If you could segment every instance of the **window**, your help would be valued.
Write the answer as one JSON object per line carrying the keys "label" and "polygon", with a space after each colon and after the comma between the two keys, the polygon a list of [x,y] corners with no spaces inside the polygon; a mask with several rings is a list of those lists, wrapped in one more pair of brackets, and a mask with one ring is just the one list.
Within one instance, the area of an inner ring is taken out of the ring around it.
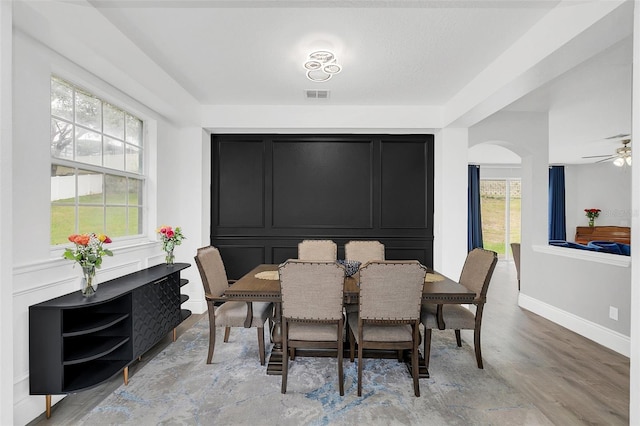
{"label": "window", "polygon": [[144,174],[143,159],[143,122],[132,114],[99,98],[94,95],[59,78],[51,77],[51,245],[66,244],[70,234],[91,232],[108,234],[111,238],[142,234]]}
{"label": "window", "polygon": [[520,242],[521,183],[519,179],[495,180],[481,179],[480,184],[482,228],[484,248],[497,252],[500,258],[510,258],[510,243]]}

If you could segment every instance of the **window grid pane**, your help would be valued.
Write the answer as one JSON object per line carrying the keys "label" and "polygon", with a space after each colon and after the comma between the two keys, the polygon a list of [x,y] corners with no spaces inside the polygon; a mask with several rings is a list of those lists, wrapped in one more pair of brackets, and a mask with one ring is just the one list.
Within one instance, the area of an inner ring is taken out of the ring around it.
{"label": "window grid pane", "polygon": [[[52,76],[51,83],[51,244],[68,244],[68,236],[74,233],[96,232],[105,233],[111,237],[142,235],[143,191],[144,186],[142,137],[143,121],[124,110],[100,98],[61,79]],[[141,178],[132,178],[131,173],[139,174]],[[83,167],[85,163],[92,167]]]}

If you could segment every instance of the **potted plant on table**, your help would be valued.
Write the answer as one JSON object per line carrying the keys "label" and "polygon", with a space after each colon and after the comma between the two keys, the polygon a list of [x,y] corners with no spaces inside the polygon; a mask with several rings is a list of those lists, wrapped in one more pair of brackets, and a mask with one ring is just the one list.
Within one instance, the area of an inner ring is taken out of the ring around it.
{"label": "potted plant on table", "polygon": [[590,209],[586,209],[584,210],[586,215],[589,219],[589,227],[593,227],[595,223],[595,217],[596,219],[599,215],[601,211],[600,209],[592,208]]}
{"label": "potted plant on table", "polygon": [[170,226],[163,225],[162,227],[158,228],[157,232],[159,235],[162,242],[162,247],[166,254],[165,259],[167,265],[170,266],[174,264],[174,256],[173,252],[175,247],[181,244],[182,240],[187,238],[182,234],[182,230],[179,226],[174,229]]}
{"label": "potted plant on table", "polygon": [[101,267],[103,256],[114,256],[111,251],[103,247],[103,245],[113,242],[109,237],[103,234],[88,233],[86,234],[73,234],[67,238],[76,245],[74,249],[67,248],[63,254],[63,258],[75,261],[82,267],[83,273],[81,288],[82,295],[86,297],[92,296],[97,290],[97,282],[95,279],[96,269]]}

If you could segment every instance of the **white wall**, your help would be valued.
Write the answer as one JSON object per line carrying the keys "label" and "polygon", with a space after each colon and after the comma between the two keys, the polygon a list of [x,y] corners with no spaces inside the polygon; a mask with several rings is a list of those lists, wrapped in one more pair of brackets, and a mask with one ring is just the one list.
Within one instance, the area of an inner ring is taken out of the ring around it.
{"label": "white wall", "polygon": [[[527,113],[501,112],[470,129],[470,145],[477,147],[480,143],[492,142],[511,149],[522,156],[522,234],[520,306],[525,308],[623,354],[629,355],[631,272],[629,258],[620,256],[597,253],[582,253],[578,250],[550,247],[547,243],[548,169],[547,150],[549,126],[543,117],[527,119]],[[571,239],[577,224],[586,225],[583,208],[602,208],[603,212],[597,223],[613,225],[630,222],[631,208],[628,196],[632,192],[629,170],[621,170],[608,163],[596,165],[572,165],[565,168],[566,178],[567,238]],[[610,306],[618,309],[618,321],[609,318]]]}
{"label": "white wall", "polygon": [[14,423],[13,406],[13,347],[11,339],[13,327],[13,292],[11,275],[13,234],[12,219],[13,214],[12,205],[12,142],[13,138],[12,109],[12,79],[13,69],[12,65],[13,47],[12,20],[12,2],[0,1],[0,8],[0,223],[4,224],[2,240],[0,247],[0,300],[0,334],[6,338],[0,340],[0,424],[9,425]]}
{"label": "white wall", "polygon": [[[640,267],[632,268],[631,295],[631,304],[632,308],[631,319],[631,345],[630,392],[630,424],[640,424],[640,290]],[[633,76],[632,111],[637,112],[632,115],[632,133],[636,135],[640,134],[640,114],[636,113],[640,110],[640,51],[640,8],[635,1],[634,18],[633,55]],[[640,192],[638,188],[640,181],[640,171],[637,166],[640,162],[640,151],[636,149],[632,151],[634,167],[632,169],[632,210],[631,235],[632,241],[640,241]],[[640,250],[633,250],[631,254],[632,263],[640,265]]]}
{"label": "white wall", "polygon": [[574,241],[576,226],[588,226],[588,219],[585,215],[584,209],[591,208],[598,208],[602,210],[599,217],[595,220],[596,225],[605,226],[631,226],[631,168],[627,167],[620,168],[615,166],[610,162],[586,165],[565,165],[565,193],[567,236],[567,240]]}
{"label": "white wall", "polygon": [[[13,358],[12,395],[7,396],[13,406],[13,424],[25,424],[44,411],[44,396],[29,396],[28,313],[28,306],[79,289],[80,272],[73,263],[61,258],[62,249],[51,249],[49,242],[51,180],[49,144],[50,78],[53,73],[82,86],[141,117],[145,123],[145,144],[148,179],[146,183],[147,203],[145,237],[112,243],[114,257],[106,259],[97,276],[99,283],[165,261],[154,230],[162,223],[183,227],[187,240],[176,251],[176,261],[193,263],[195,248],[203,243],[202,235],[209,235],[203,228],[210,216],[202,204],[203,185],[209,178],[203,171],[209,158],[205,148],[208,144],[200,129],[177,126],[115,88],[107,82],[110,75],[95,76],[38,42],[17,28],[13,34],[13,137],[11,165],[13,169],[12,180],[12,225],[16,237],[12,244],[4,240],[12,248],[11,277],[9,282],[3,281],[3,288],[11,288],[13,333],[5,336],[3,350],[11,353]],[[206,308],[197,269],[192,266],[183,275],[191,281],[183,290],[191,297],[184,307],[201,314]],[[53,396],[53,402],[60,400],[62,396]],[[192,158],[199,158],[195,168]]]}
{"label": "white wall", "polygon": [[459,277],[467,253],[468,179],[468,172],[466,151],[469,136],[467,129],[452,128],[442,130],[436,134],[435,141],[434,217],[434,268],[449,277],[455,280]]}

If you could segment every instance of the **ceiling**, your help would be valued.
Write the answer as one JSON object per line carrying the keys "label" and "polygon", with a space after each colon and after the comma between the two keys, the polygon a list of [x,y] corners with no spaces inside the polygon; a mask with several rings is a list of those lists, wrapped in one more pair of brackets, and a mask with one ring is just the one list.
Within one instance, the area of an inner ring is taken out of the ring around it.
{"label": "ceiling", "polygon": [[[181,1],[93,2],[104,15],[187,90],[202,104],[298,105],[307,103],[305,89],[330,90],[330,103],[336,105],[443,105],[553,7],[558,1],[455,1],[446,2],[438,1],[205,1],[198,1]],[[306,78],[303,66],[307,54],[320,49],[332,49],[344,70],[326,83],[312,82]]]}
{"label": "ceiling", "polygon": [[[271,0],[88,0],[91,5],[201,105],[296,105],[445,106],[476,77],[554,8],[565,6],[558,0],[393,0],[389,1]],[[509,111],[550,111],[550,161],[560,163],[583,162],[581,156],[604,154],[615,151],[614,142],[603,140],[606,136],[630,132],[632,39],[627,40],[591,58],[506,107]],[[306,79],[303,63],[310,51],[332,49],[343,68],[341,73],[323,84]],[[590,118],[581,110],[577,116],[572,104],[587,102],[605,106],[615,118],[606,120],[607,113],[599,113],[600,120]],[[329,100],[306,99],[307,89],[329,90]],[[623,23],[631,35],[633,22],[631,18]],[[565,0],[571,4],[590,2],[586,0]]]}

